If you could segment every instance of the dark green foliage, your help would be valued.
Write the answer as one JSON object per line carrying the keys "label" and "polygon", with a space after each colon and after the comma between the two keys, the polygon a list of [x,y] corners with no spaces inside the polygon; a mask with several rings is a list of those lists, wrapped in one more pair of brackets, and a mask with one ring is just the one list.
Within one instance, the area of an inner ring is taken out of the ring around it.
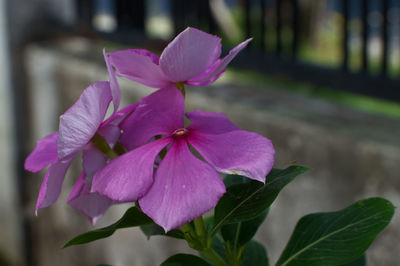
{"label": "dark green foliage", "polygon": [[342,210],[328,213],[316,213],[305,216],[299,220],[291,237],[277,264],[279,266],[299,266],[306,265],[310,266],[337,265],[348,263],[354,261],[362,255],[370,245],[378,234],[388,225],[394,213],[394,206],[387,200],[380,198],[369,198],[358,202]]}
{"label": "dark green foliage", "polygon": [[132,207],[126,211],[122,218],[115,223],[109,226],[91,231],[82,234],[77,236],[65,244],[63,248],[74,245],[78,245],[88,243],[93,241],[111,236],[117,229],[132,227],[153,223],[152,219],[146,215],[136,207]]}

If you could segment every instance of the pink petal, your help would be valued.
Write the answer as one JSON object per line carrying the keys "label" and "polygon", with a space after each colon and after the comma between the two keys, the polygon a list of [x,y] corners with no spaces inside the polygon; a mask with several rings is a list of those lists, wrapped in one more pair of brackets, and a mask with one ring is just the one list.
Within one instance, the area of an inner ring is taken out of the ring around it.
{"label": "pink petal", "polygon": [[111,63],[110,65],[109,53],[106,53],[105,49],[103,49],[103,53],[109,77],[109,80],[111,92],[114,108],[114,113],[118,110],[120,102],[120,96],[121,98],[120,92],[120,88],[118,82],[116,78],[115,72],[112,68]]}
{"label": "pink petal", "polygon": [[190,83],[191,80],[200,80],[204,79],[204,78],[209,76],[209,74],[213,72],[220,64],[221,63],[221,59],[217,59],[215,62],[204,71],[197,76],[187,81],[186,82],[186,83]]}
{"label": "pink petal", "polygon": [[108,118],[101,124],[100,128],[102,128],[104,126],[111,124],[115,125],[119,125],[125,118],[133,112],[134,112],[137,107],[140,104],[138,103],[134,103],[127,106],[126,106]]}
{"label": "pink petal", "polygon": [[108,82],[95,82],[83,91],[79,99],[60,117],[60,121],[58,141],[58,155],[60,159],[62,159],[82,149],[90,140],[94,135],[103,121],[111,99],[110,87]]}
{"label": "pink petal", "polygon": [[191,85],[205,85],[215,80],[225,71],[225,67],[229,64],[238,53],[245,48],[252,39],[249,39],[239,44],[230,51],[228,55],[226,55],[223,59],[219,61],[218,65],[214,66],[214,69],[211,71],[206,75],[201,75],[193,78],[188,81],[187,83]]}
{"label": "pink petal", "polygon": [[150,57],[150,58],[154,64],[159,65],[159,56],[147,50],[143,49],[132,49],[135,53],[145,56]]}
{"label": "pink petal", "polygon": [[237,126],[230,121],[224,113],[217,113],[198,110],[186,113],[186,117],[192,121],[191,125],[187,129],[191,131],[201,132],[209,134],[219,134],[224,133],[235,130],[240,130]]}
{"label": "pink petal", "polygon": [[184,102],[184,98],[181,92],[174,86],[169,86],[171,87],[161,89],[142,99],[139,105],[133,114],[126,119],[121,125],[124,132],[121,136],[120,141],[126,149],[131,150],[148,142],[153,137],[157,135],[169,135],[175,130],[183,127]]}
{"label": "pink petal", "polygon": [[175,38],[164,50],[160,58],[160,66],[165,75],[173,82],[183,82],[199,75],[206,70],[217,60],[221,53],[221,40],[219,37],[206,33],[194,28],[189,27],[178,35]]}
{"label": "pink petal", "polygon": [[160,68],[158,64],[158,56],[153,54],[149,51],[134,49],[129,49],[127,50],[123,50],[112,52],[110,54],[110,60],[111,64],[116,68],[117,75],[121,76],[150,87],[159,88],[167,86],[171,83],[167,77],[163,73]]}
{"label": "pink petal", "polygon": [[85,176],[85,183],[87,184],[91,184],[91,181],[93,176],[97,170],[98,170],[105,165],[108,159],[108,157],[102,152],[96,148],[91,143],[87,145],[83,151],[82,158],[82,163],[83,169],[86,175]]}
{"label": "pink petal", "polygon": [[118,125],[109,124],[99,129],[97,133],[98,133],[106,140],[109,145],[109,146],[114,147],[114,146],[118,140],[121,134],[121,130]]}
{"label": "pink petal", "polygon": [[37,213],[38,209],[47,207],[53,204],[59,197],[66,172],[72,162],[72,158],[70,158],[63,162],[60,161],[55,163],[49,167],[42,183],[37,201],[36,206],[35,212]]}
{"label": "pink petal", "polygon": [[67,202],[69,202],[75,198],[82,194],[88,194],[90,191],[89,187],[84,184],[84,182],[85,172],[82,172],[75,183],[67,199]]}
{"label": "pink petal", "polygon": [[101,124],[97,133],[104,137],[108,143],[111,147],[115,147],[114,146],[118,140],[121,134],[120,123],[129,115],[135,110],[138,105],[138,103],[134,103],[134,104],[129,105],[121,110],[114,114]]}
{"label": "pink petal", "polygon": [[186,223],[195,219],[214,207],[215,207],[219,199],[225,192],[225,187],[219,176],[212,167],[196,158],[190,151],[185,140],[177,139],[173,144],[156,172],[154,183],[150,189],[143,198],[139,199],[140,206],[144,212],[167,231],[181,226]]}
{"label": "pink petal", "polygon": [[155,158],[162,149],[171,142],[171,138],[163,138],[140,147],[117,158],[111,161],[94,175],[92,183],[92,191],[97,192],[114,200],[125,202],[135,201],[144,195],[152,184],[153,182],[153,170]]}
{"label": "pink petal", "polygon": [[89,188],[84,182],[84,173],[82,173],[76,182],[69,196],[67,201],[71,206],[79,211],[85,215],[89,220],[93,224],[102,217],[108,208],[116,202],[108,198],[97,193],[91,193]]}
{"label": "pink petal", "polygon": [[41,170],[51,163],[55,163],[58,159],[57,150],[57,144],[58,132],[54,132],[38,141],[34,149],[30,155],[26,158],[24,168],[29,171],[33,172],[37,172]]}
{"label": "pink petal", "polygon": [[212,76],[207,79],[199,81],[191,80],[185,82],[185,84],[193,86],[204,86],[209,84],[213,82],[219,78],[224,72],[225,74],[226,69],[223,69],[222,71]]}
{"label": "pink petal", "polygon": [[274,149],[270,140],[258,134],[241,130],[236,130],[221,134],[208,134],[197,132],[191,132],[188,138],[189,143],[197,150],[206,161],[215,167],[218,171],[229,174],[236,174],[245,176],[265,183],[265,178],[271,169],[274,162]]}

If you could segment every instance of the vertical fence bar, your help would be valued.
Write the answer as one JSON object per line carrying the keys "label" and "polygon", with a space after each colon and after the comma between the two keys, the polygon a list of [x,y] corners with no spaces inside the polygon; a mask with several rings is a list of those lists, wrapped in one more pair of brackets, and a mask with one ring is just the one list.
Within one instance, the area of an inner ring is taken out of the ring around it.
{"label": "vertical fence bar", "polygon": [[117,25],[118,29],[122,29],[131,28],[132,26],[132,20],[128,18],[130,18],[129,9],[130,11],[129,5],[128,7],[129,3],[125,0],[116,0],[116,11]]}
{"label": "vertical fence bar", "polygon": [[343,20],[343,25],[342,32],[343,36],[342,43],[342,53],[343,55],[342,68],[344,71],[348,71],[348,60],[349,56],[348,43],[348,22],[349,18],[348,1],[346,0],[342,0],[341,2],[342,6]]}
{"label": "vertical fence bar", "polygon": [[281,36],[282,20],[281,13],[281,4],[282,6],[281,0],[276,0],[276,9],[275,7],[276,15],[276,54],[279,55],[281,54],[282,47]]}
{"label": "vertical fence bar", "polygon": [[205,30],[204,25],[204,13],[205,15],[204,4],[208,1],[191,0],[194,1],[196,21],[196,27],[199,29]]}
{"label": "vertical fence bar", "polygon": [[208,23],[208,32],[215,34],[216,32],[216,24],[213,15],[211,11],[210,2],[210,0],[207,0],[206,16]]}
{"label": "vertical fence bar", "polygon": [[135,0],[133,5],[132,6],[132,13],[133,27],[136,29],[142,31],[140,32],[145,32],[146,14],[146,0]]}
{"label": "vertical fence bar", "polygon": [[292,57],[295,59],[297,57],[299,38],[299,9],[298,0],[292,0],[292,32],[293,36],[292,43]]}
{"label": "vertical fence bar", "polygon": [[201,23],[201,15],[200,4],[200,0],[194,0],[190,1],[186,1],[184,4],[184,12],[180,15],[184,17],[184,29],[189,26],[195,26],[196,28],[203,29],[200,27]]}
{"label": "vertical fence bar", "polygon": [[260,51],[264,53],[265,51],[265,40],[266,36],[265,35],[266,31],[265,18],[265,0],[260,0]]}
{"label": "vertical fence bar", "polygon": [[176,35],[180,33],[185,27],[185,21],[184,17],[185,13],[185,0],[170,0],[172,17],[174,26],[174,35]]}
{"label": "vertical fence bar", "polygon": [[145,0],[137,0],[133,1],[129,0],[116,0],[117,17],[118,29],[135,29],[144,32],[145,28]]}
{"label": "vertical fence bar", "polygon": [[361,0],[361,19],[362,25],[361,23],[362,37],[361,51],[362,49],[361,56],[361,71],[365,73],[369,72],[368,71],[368,42],[368,29],[369,31],[368,24],[368,4],[369,0]]}
{"label": "vertical fence bar", "polygon": [[83,1],[79,0],[75,0],[76,6],[77,22],[83,24],[88,27],[91,28],[92,26],[93,9],[94,1],[92,0]]}
{"label": "vertical fence bar", "polygon": [[251,29],[250,12],[250,0],[244,0],[244,4],[245,20],[245,30],[246,38],[250,38],[251,34]]}
{"label": "vertical fence bar", "polygon": [[382,77],[387,75],[388,67],[388,10],[389,6],[388,5],[388,0],[382,0],[382,11],[381,9],[383,21],[382,26],[382,50],[383,48],[382,57],[382,62],[381,73]]}
{"label": "vertical fence bar", "polygon": [[214,30],[213,18],[211,13],[209,0],[197,0],[198,11],[197,13],[199,28],[200,28],[210,33],[214,33],[215,29]]}

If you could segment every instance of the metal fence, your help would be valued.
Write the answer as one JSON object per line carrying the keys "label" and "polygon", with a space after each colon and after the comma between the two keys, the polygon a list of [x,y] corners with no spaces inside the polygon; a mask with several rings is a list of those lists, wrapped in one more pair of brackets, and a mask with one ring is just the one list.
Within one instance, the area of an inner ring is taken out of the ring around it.
{"label": "metal fence", "polygon": [[[301,37],[300,23],[304,15],[300,6],[301,0],[237,0],[244,17],[241,27],[246,36],[255,38],[248,50],[234,62],[234,66],[272,75],[279,75],[296,81],[307,82],[319,86],[400,102],[400,82],[397,78],[389,77],[388,72],[389,52],[388,41],[391,37],[388,28],[388,12],[391,7],[399,5],[398,1],[381,0],[377,2],[381,9],[373,11],[380,12],[382,19],[380,30],[381,47],[382,47],[380,68],[377,76],[369,71],[369,65],[368,41],[369,37],[368,16],[371,12],[370,4],[374,0],[332,0],[343,18],[341,33],[341,47],[342,61],[339,67],[333,68],[324,67],[323,65],[306,63],[299,59],[299,48]],[[145,29],[147,0],[117,0],[112,2],[117,22],[117,27],[112,33],[102,34],[104,38],[129,44],[135,44],[139,38],[134,37],[126,32],[134,32],[139,35],[147,37]],[[193,26],[212,33],[221,33],[210,9],[210,0],[168,0],[169,7],[175,35],[188,26]],[[360,13],[361,29],[361,51],[360,66],[357,72],[349,69],[350,48],[349,43],[349,13],[355,9]],[[91,25],[94,12],[94,3],[107,2],[87,0],[89,1],[77,1],[77,7],[78,21],[93,29]],[[273,15],[273,22],[275,44],[273,48],[266,50],[266,39],[272,35],[266,35],[267,21],[272,21],[267,17]],[[289,42],[283,43],[282,32],[283,26],[290,29],[292,38]],[[289,8],[290,19],[284,19],[283,12],[287,13]]]}

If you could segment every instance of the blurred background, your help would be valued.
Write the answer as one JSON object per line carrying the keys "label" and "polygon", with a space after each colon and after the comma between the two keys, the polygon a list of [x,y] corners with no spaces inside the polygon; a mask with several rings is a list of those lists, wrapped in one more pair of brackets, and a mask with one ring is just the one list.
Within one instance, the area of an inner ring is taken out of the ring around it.
{"label": "blurred background", "polygon": [[[189,25],[223,37],[224,55],[236,44],[252,36],[251,45],[233,61],[222,78],[210,86],[187,88],[187,110],[200,109],[226,113],[230,119],[244,129],[258,132],[271,139],[276,147],[276,167],[283,168],[293,164],[302,164],[312,169],[285,188],[274,204],[256,239],[266,245],[272,265],[277,260],[299,218],[307,213],[339,210],[364,197],[383,196],[398,207],[400,200],[400,79],[400,0],[146,0],[0,0],[0,265],[93,265],[103,263],[115,265],[158,265],[174,252],[189,252],[184,242],[156,237],[147,240],[138,229],[123,229],[108,239],[84,246],[60,249],[70,238],[92,228],[86,219],[65,203],[69,191],[79,173],[79,158],[66,178],[62,195],[56,204],[34,215],[34,207],[44,172],[33,175],[23,170],[23,162],[38,140],[57,129],[59,116],[76,100],[84,88],[94,81],[108,79],[102,55],[103,47],[108,51],[126,48],[144,48],[158,54],[173,37]],[[400,265],[400,220],[397,212],[391,225],[379,236],[367,253],[368,265],[390,266]],[[121,79],[124,105],[138,100],[154,90]],[[111,224],[121,216],[129,205],[113,206],[96,227]]]}

